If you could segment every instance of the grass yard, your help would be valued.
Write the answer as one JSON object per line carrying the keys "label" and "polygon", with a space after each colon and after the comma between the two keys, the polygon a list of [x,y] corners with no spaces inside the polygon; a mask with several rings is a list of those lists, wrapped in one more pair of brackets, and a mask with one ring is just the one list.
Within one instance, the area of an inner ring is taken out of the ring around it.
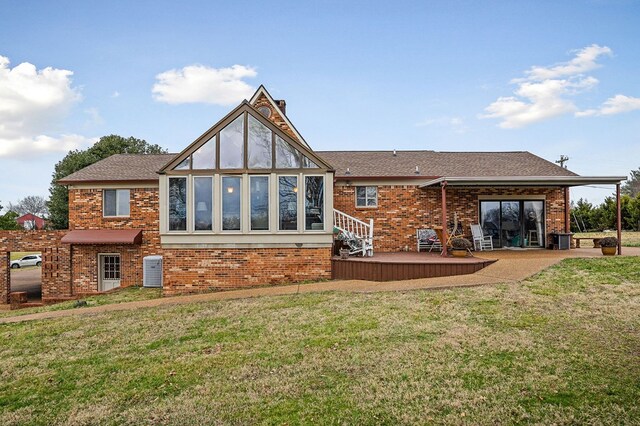
{"label": "grass yard", "polygon": [[638,424],[640,412],[640,264],[637,258],[569,259],[522,283],[450,290],[360,294],[334,293],[295,295],[174,306],[0,326],[0,424],[134,424],[410,424],[414,423],[467,424]]}
{"label": "grass yard", "polygon": [[[640,232],[628,231],[623,231],[621,240],[623,246],[632,247],[640,247]],[[608,232],[601,232],[579,233],[575,233],[574,236],[577,237],[591,237],[610,236],[617,237],[616,231],[612,231]]]}
{"label": "grass yard", "polygon": [[86,302],[87,305],[76,307],[77,301],[69,301],[47,306],[33,308],[29,308],[17,310],[10,310],[0,311],[0,317],[17,316],[40,312],[64,310],[71,309],[81,309],[88,307],[110,304],[128,302],[153,299],[162,297],[162,290],[157,288],[127,287],[107,294],[92,296],[88,296],[82,300]]}

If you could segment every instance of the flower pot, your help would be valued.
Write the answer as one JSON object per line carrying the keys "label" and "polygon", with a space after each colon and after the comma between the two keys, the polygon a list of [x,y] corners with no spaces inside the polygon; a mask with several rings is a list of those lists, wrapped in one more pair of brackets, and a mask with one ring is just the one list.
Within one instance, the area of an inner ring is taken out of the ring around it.
{"label": "flower pot", "polygon": [[460,257],[462,258],[467,256],[467,250],[465,249],[451,249],[451,252],[454,257]]}
{"label": "flower pot", "polygon": [[606,256],[613,256],[615,255],[617,251],[617,247],[601,247],[602,254]]}
{"label": "flower pot", "polygon": [[349,257],[349,249],[340,249],[339,254],[340,252],[340,258],[343,259],[348,259]]}

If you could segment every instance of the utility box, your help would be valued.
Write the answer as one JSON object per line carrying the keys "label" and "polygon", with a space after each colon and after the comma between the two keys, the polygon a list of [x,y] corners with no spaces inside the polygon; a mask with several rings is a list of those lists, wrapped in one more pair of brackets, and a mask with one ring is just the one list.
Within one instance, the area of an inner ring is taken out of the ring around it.
{"label": "utility box", "polygon": [[147,256],[143,258],[143,287],[156,288],[161,288],[163,284],[162,259],[163,261],[162,256],[157,255],[153,256]]}
{"label": "utility box", "polygon": [[555,250],[570,250],[571,238],[572,233],[561,233],[555,232],[551,234],[552,240],[552,248]]}

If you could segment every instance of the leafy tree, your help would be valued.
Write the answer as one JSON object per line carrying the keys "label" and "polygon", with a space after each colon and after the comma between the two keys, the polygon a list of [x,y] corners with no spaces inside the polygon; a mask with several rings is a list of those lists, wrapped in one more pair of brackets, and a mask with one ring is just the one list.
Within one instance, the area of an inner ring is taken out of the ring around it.
{"label": "leafy tree", "polygon": [[85,150],[78,150],[70,151],[55,167],[49,192],[50,196],[48,203],[50,225],[55,229],[68,229],[68,191],[66,187],[57,184],[57,181],[83,168],[115,154],[153,154],[166,153],[166,150],[155,144],[150,144],[143,140],[132,137],[126,138],[116,135],[109,135],[103,137],[91,147]]}
{"label": "leafy tree", "polygon": [[[17,224],[16,219],[19,215],[15,212],[10,210],[8,212],[0,216],[0,230],[17,230],[22,228]],[[0,205],[0,212],[4,208]]]}
{"label": "leafy tree", "polygon": [[47,202],[45,198],[41,196],[27,196],[15,204],[9,203],[8,209],[19,214],[20,216],[29,213],[42,217],[47,216],[48,212],[47,206]]}
{"label": "leafy tree", "polygon": [[640,195],[640,169],[636,170],[632,170],[630,173],[630,178],[622,185],[621,190],[622,194],[628,195],[632,197],[636,197],[636,196]]}

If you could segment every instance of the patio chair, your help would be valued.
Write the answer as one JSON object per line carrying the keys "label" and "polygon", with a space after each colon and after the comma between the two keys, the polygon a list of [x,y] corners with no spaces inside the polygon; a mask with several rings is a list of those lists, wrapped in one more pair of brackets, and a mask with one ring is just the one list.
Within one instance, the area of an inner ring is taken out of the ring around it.
{"label": "patio chair", "polygon": [[477,250],[482,251],[486,249],[493,250],[493,238],[490,236],[485,236],[482,229],[481,225],[477,224],[471,225],[471,230],[473,239],[474,249]]}
{"label": "patio chair", "polygon": [[434,229],[427,228],[425,229],[420,229],[416,230],[417,248],[418,253],[423,249],[426,250],[428,247],[428,252],[430,252],[435,248],[441,250],[442,246],[440,241]]}

